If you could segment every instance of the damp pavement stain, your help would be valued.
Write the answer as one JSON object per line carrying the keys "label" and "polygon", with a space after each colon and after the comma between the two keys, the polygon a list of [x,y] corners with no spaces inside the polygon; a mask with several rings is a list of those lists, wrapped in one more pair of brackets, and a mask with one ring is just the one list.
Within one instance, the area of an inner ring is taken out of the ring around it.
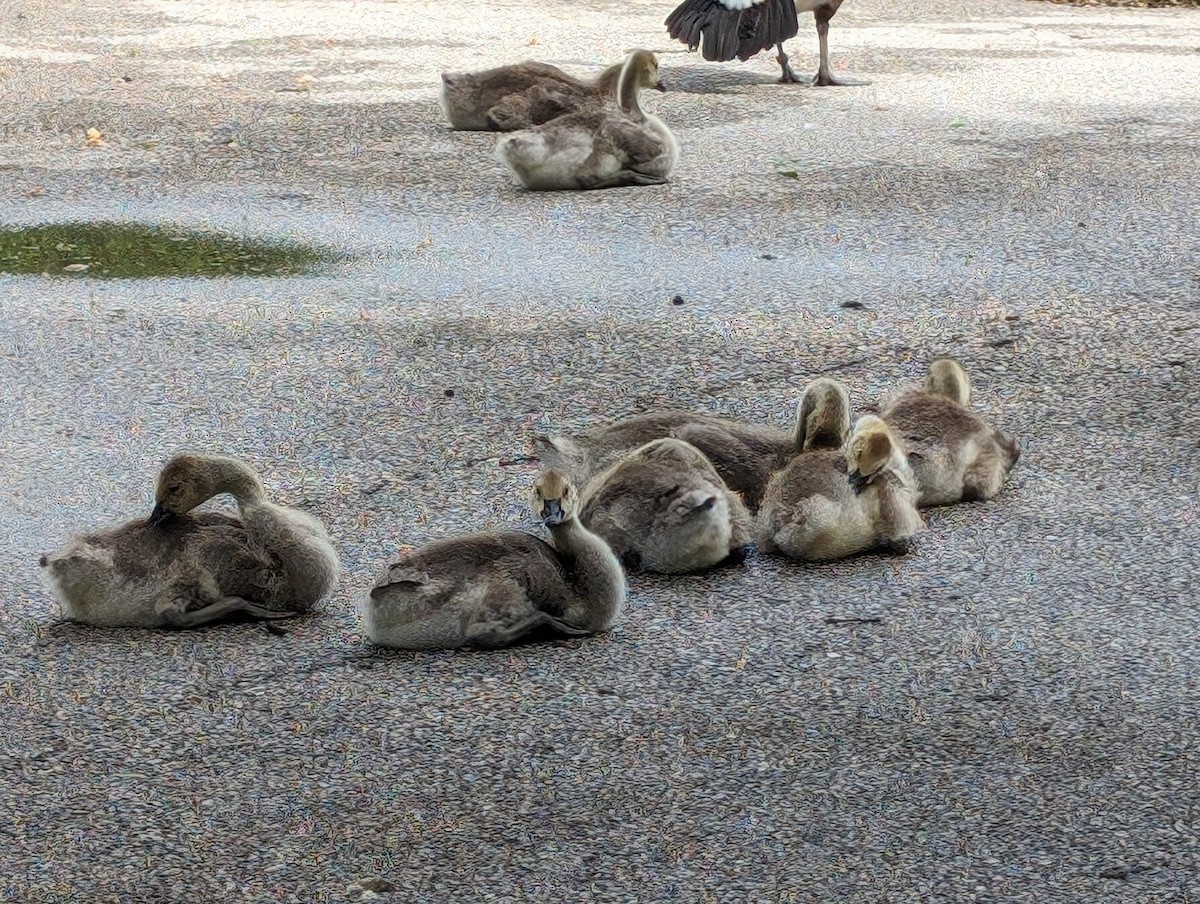
{"label": "damp pavement stain", "polygon": [[250,238],[211,231],[196,231],[168,225],[151,225],[132,222],[67,222],[32,226],[0,226],[0,273],[18,275],[49,275],[119,279],[165,277],[221,277],[236,276],[287,277],[309,275],[323,271],[343,256],[326,247],[284,240]]}

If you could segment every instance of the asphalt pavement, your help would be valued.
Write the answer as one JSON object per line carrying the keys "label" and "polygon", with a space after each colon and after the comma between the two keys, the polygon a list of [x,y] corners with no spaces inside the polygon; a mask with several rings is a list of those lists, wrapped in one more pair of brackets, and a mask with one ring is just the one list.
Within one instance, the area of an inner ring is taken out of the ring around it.
{"label": "asphalt pavement", "polygon": [[[86,274],[0,275],[0,770],[0,900],[16,902],[531,902],[1183,902],[1200,898],[1200,612],[1200,375],[1200,11],[1081,8],[1021,0],[848,0],[830,30],[835,72],[868,83],[851,89],[777,85],[773,57],[715,65],[670,45],[662,25],[671,2],[229,2],[11,0],[0,7],[0,225],[121,219],[316,243],[341,255],[333,267],[308,277],[102,280]],[[353,601],[403,546],[486,526],[534,526],[526,507],[533,430],[570,430],[651,407],[693,407],[786,427],[807,380],[833,374],[863,411],[949,353],[972,372],[978,410],[1022,439],[1022,459],[997,500],[932,511],[914,553],[808,567],[755,554],[742,566],[684,578],[631,577],[628,614],[612,634],[486,653],[376,652],[362,642]],[[36,563],[75,531],[150,512],[156,469],[182,448],[235,453],[252,461],[275,498],[321,516],[341,551],[346,574],[321,613],[286,623],[286,635],[249,623],[175,634],[58,625]],[[637,46],[658,50],[669,92],[645,100],[679,135],[683,156],[670,185],[589,193],[526,194],[491,156],[494,135],[449,132],[435,103],[438,72],[536,58],[588,75]],[[807,21],[787,49],[798,72],[816,71],[816,37]]]}

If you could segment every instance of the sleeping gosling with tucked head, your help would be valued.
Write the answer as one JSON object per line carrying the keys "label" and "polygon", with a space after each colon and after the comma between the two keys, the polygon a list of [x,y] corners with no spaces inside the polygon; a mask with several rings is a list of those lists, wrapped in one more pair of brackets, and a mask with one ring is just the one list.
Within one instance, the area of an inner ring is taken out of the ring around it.
{"label": "sleeping gosling with tucked head", "polygon": [[616,109],[583,111],[563,116],[534,128],[502,136],[494,149],[496,158],[511,168],[525,187],[531,190],[584,190],[665,183],[677,164],[680,145],[668,127],[658,118],[643,111],[638,102],[639,89],[661,87],[656,56],[647,50],[633,51],[623,65],[616,88]]}
{"label": "sleeping gosling with tucked head", "polygon": [[917,480],[920,506],[935,506],[990,499],[999,493],[1007,475],[1021,456],[1019,442],[1015,436],[992,427],[970,409],[971,385],[965,369],[954,359],[944,358],[933,361],[924,387],[906,389],[882,411],[882,417],[906,445],[910,464]]}
{"label": "sleeping gosling with tucked head", "polygon": [[367,638],[375,644],[413,650],[451,649],[461,647],[496,648],[508,645],[543,626],[572,636],[607,631],[619,617],[626,598],[625,576],[619,562],[604,540],[585,528],[578,519],[579,496],[568,478],[558,470],[543,471],[534,488],[533,512],[549,527],[554,545],[518,530],[480,533],[435,541],[417,550],[392,566],[360,600],[360,613]]}
{"label": "sleeping gosling with tucked head", "polygon": [[925,527],[916,505],[916,486],[902,447],[879,417],[866,415],[858,419],[842,450],[823,449],[800,454],[770,480],[758,518],[758,546],[765,552],[779,551],[793,558],[808,561],[829,561],[876,549],[895,553],[906,552],[911,538]]}
{"label": "sleeping gosling with tucked head", "polygon": [[[256,473],[241,459],[220,455],[186,454],[173,458],[158,475],[155,507],[149,519],[130,522],[115,528],[75,536],[60,552],[40,558],[44,577],[67,618],[98,625],[155,628],[192,628],[216,622],[238,613],[261,619],[285,618],[311,609],[336,583],[340,562],[320,521],[303,512],[271,503]],[[213,512],[191,513],[196,506],[226,492],[238,501],[239,517]]]}
{"label": "sleeping gosling with tucked head", "polygon": [[770,476],[799,452],[825,448],[839,448],[849,427],[849,396],[839,382],[820,377],[809,385],[798,404],[794,429],[790,432],[766,425],[747,424],[701,412],[679,410],[644,413],[587,429],[575,436],[535,434],[534,444],[542,466],[562,468],[583,484],[633,450],[655,439],[673,437],[694,446],[709,460],[728,488],[739,495],[752,512],[758,508]]}
{"label": "sleeping gosling with tucked head", "polygon": [[661,573],[686,573],[713,567],[750,544],[750,515],[739,495],[729,490],[708,459],[697,448],[680,440],[668,438],[653,441],[634,451],[589,482],[582,494],[581,522],[606,540],[628,569],[638,568]]}
{"label": "sleeping gosling with tucked head", "polygon": [[529,128],[570,113],[601,108],[613,100],[623,63],[610,66],[591,81],[580,80],[549,64],[527,61],[478,72],[442,72],[438,102],[451,125],[456,130],[510,131]]}

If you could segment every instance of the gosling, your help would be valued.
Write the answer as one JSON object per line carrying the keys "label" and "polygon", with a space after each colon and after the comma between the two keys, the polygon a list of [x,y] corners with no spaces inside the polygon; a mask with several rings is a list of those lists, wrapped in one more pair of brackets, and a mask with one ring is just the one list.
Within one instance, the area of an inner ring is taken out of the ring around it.
{"label": "gosling", "polygon": [[618,620],[626,599],[626,581],[621,565],[605,541],[580,524],[578,492],[564,473],[547,469],[534,486],[534,512],[550,530],[553,544],[519,531],[479,533],[432,542],[395,563],[360,600],[360,613],[366,636],[373,644],[415,650],[451,649],[460,647],[493,648],[508,646],[537,629],[548,628],[567,635],[584,635],[608,630]]}
{"label": "gosling", "polygon": [[1015,436],[992,427],[970,408],[972,391],[968,374],[959,362],[949,357],[933,361],[924,387],[907,389],[882,411],[882,417],[905,444],[919,490],[918,505],[926,507],[992,499],[999,493],[1008,475],[1020,458],[1020,444]]}
{"label": "gosling", "polygon": [[881,419],[874,415],[860,416],[842,450],[823,449],[799,454],[770,480],[758,518],[758,547],[764,552],[780,552],[799,561],[831,561],[874,550],[896,553],[908,552],[912,538],[925,527],[916,506],[917,488],[903,447]]}
{"label": "gosling", "polygon": [[629,570],[640,569],[667,574],[701,571],[733,557],[742,559],[751,540],[751,516],[740,496],[729,489],[709,461],[697,448],[681,440],[665,438],[645,444],[590,481],[583,491],[581,520],[587,527],[605,539]]}
{"label": "gosling", "polygon": [[[51,592],[68,619],[97,625],[179,629],[209,625],[239,614],[261,619],[286,618],[311,609],[337,582],[340,562],[325,529],[317,519],[301,511],[270,502],[257,473],[242,460],[225,455],[182,454],[169,461],[158,476],[155,495],[156,503],[149,518],[74,537],[59,552],[41,557],[40,564]],[[239,515],[193,511],[199,504],[227,492],[238,501]]]}

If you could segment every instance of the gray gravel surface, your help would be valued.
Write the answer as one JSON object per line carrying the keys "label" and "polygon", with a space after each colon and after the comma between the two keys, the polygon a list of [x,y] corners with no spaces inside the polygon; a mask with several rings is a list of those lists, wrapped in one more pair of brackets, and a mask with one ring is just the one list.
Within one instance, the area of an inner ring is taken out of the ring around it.
{"label": "gray gravel surface", "polygon": [[[0,221],[127,217],[318,240],[355,255],[326,276],[290,280],[130,281],[0,276],[0,547],[9,566],[0,576],[0,899],[16,902],[635,901],[660,902],[1182,902],[1198,898],[1198,465],[1200,12],[1083,9],[1014,0],[851,0],[833,22],[834,66],[871,84],[846,90],[777,87],[770,54],[736,65],[663,54],[670,92],[647,101],[680,134],[683,160],[670,186],[585,194],[523,195],[490,156],[491,136],[447,132],[435,104],[436,72],[535,57],[587,73],[637,44],[669,51],[660,22],[672,3],[205,2],[8,0],[0,10]],[[997,501],[935,511],[914,555],[806,567],[754,556],[745,566],[687,578],[633,578],[628,618],[612,635],[484,653],[372,653],[355,625],[353,598],[400,547],[483,525],[527,525],[528,434],[662,405],[689,406],[785,425],[806,380],[834,373],[864,409],[948,352],[968,364],[982,411],[1024,439],[1021,463]],[[344,556],[346,577],[324,613],[289,623],[286,635],[248,624],[174,635],[56,625],[35,562],[74,530],[149,511],[155,469],[182,447],[236,452],[252,459],[277,497],[322,516]],[[807,29],[788,47],[798,70],[815,69],[815,38]],[[87,127],[104,133],[105,147],[86,147]]]}

